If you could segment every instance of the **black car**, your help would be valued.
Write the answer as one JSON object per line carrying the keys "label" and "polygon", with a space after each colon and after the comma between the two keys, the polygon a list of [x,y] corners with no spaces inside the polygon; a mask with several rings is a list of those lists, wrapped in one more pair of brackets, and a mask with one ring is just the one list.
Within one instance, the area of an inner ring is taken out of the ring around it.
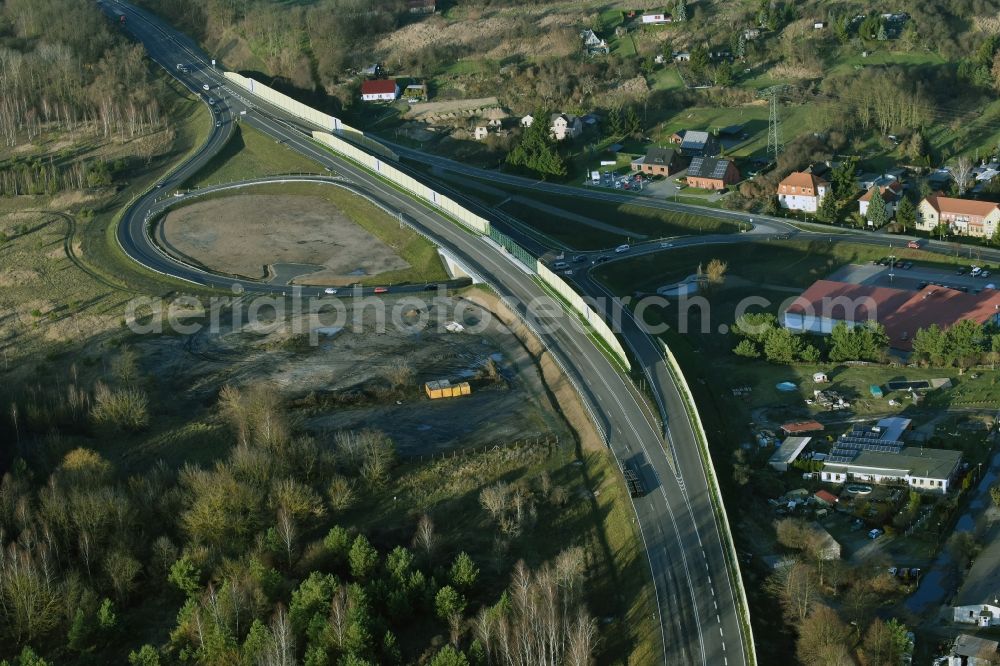
{"label": "black car", "polygon": [[922,281],[917,284],[917,289],[920,290],[924,289],[929,284],[925,281]]}
{"label": "black car", "polygon": [[956,271],[956,275],[963,275],[966,273],[966,269],[963,267],[959,267]]}
{"label": "black car", "polygon": [[609,257],[605,255],[601,255],[596,258],[593,263],[596,265],[597,264],[602,264],[608,261],[609,261]]}
{"label": "black car", "polygon": [[576,255],[573,260],[575,262],[581,262],[585,260],[586,259],[586,255]]}
{"label": "black car", "polygon": [[913,266],[913,262],[909,261],[904,261],[901,267],[905,270],[910,270]]}

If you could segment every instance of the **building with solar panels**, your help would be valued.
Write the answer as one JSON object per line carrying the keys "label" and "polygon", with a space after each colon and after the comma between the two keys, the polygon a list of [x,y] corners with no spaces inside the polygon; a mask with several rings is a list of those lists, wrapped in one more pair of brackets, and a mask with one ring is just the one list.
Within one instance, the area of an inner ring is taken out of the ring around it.
{"label": "building with solar panels", "polygon": [[863,482],[867,483],[905,485],[915,490],[945,494],[961,463],[961,452],[957,451],[907,446],[900,440],[911,424],[909,419],[895,417],[881,420],[874,426],[857,425],[838,439],[824,463],[821,480],[832,483]]}
{"label": "building with solar panels", "polygon": [[729,159],[706,157],[694,157],[687,170],[686,177],[687,184],[691,187],[713,190],[723,190],[729,185],[738,183],[740,179],[740,174],[733,161]]}

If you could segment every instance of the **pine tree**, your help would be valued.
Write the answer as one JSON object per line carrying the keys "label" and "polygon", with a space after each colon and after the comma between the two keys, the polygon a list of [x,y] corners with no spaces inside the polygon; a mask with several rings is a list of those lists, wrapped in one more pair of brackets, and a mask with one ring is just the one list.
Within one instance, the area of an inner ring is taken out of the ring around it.
{"label": "pine tree", "polygon": [[678,22],[683,22],[687,20],[687,15],[686,0],[677,0],[674,8],[673,17],[673,21]]}
{"label": "pine tree", "polygon": [[828,191],[821,200],[817,215],[818,219],[827,223],[832,223],[836,221],[838,210],[837,200],[833,193]]}
{"label": "pine tree", "polygon": [[888,220],[888,213],[885,200],[879,188],[873,187],[871,196],[867,210],[867,219],[872,226],[877,229],[883,227]]}
{"label": "pine tree", "polygon": [[899,202],[896,213],[896,220],[901,226],[904,232],[909,228],[915,225],[916,217],[916,209],[913,203],[908,197],[904,195]]}

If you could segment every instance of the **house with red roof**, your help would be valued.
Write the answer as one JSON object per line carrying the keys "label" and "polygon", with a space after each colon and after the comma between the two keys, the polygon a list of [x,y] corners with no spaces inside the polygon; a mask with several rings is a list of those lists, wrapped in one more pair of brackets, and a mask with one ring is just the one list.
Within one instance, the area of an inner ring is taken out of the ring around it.
{"label": "house with red roof", "polygon": [[868,206],[876,189],[879,191],[886,205],[887,219],[891,219],[894,215],[896,207],[903,193],[901,181],[895,180],[884,186],[874,186],[865,192],[858,200],[860,214],[867,219]]}
{"label": "house with red roof", "polygon": [[394,101],[399,95],[399,88],[395,81],[386,79],[380,80],[367,80],[361,83],[361,95],[362,101]]}
{"label": "house with red roof", "polygon": [[815,213],[818,209],[822,200],[831,189],[829,183],[812,172],[793,172],[780,182],[777,189],[778,203],[783,209],[811,212]]}
{"label": "house with red roof", "polygon": [[782,425],[780,428],[786,435],[799,435],[810,432],[820,431],[824,430],[824,425],[813,419],[808,421],[791,422]]}
{"label": "house with red roof", "polygon": [[831,507],[837,504],[840,500],[835,495],[825,490],[818,490],[813,496],[816,500],[825,505]]}
{"label": "house with red roof", "polygon": [[942,224],[946,224],[951,234],[992,238],[1000,223],[1000,204],[992,202],[946,197],[938,194],[925,197],[919,204],[916,225],[919,230],[932,231]]}

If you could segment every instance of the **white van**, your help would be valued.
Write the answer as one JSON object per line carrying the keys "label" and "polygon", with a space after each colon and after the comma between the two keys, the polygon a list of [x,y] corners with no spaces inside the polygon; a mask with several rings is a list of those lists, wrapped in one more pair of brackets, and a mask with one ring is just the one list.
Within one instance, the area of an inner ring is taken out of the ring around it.
{"label": "white van", "polygon": [[568,267],[568,263],[564,261],[559,261],[555,263],[554,262],[553,267],[557,270],[559,270],[564,269]]}
{"label": "white van", "polygon": [[623,253],[629,251],[630,247],[630,245],[626,244],[624,244],[617,247],[613,250],[617,253]]}
{"label": "white van", "polygon": [[971,276],[975,277],[979,275],[982,271],[981,267],[975,266],[974,265],[971,269]]}

